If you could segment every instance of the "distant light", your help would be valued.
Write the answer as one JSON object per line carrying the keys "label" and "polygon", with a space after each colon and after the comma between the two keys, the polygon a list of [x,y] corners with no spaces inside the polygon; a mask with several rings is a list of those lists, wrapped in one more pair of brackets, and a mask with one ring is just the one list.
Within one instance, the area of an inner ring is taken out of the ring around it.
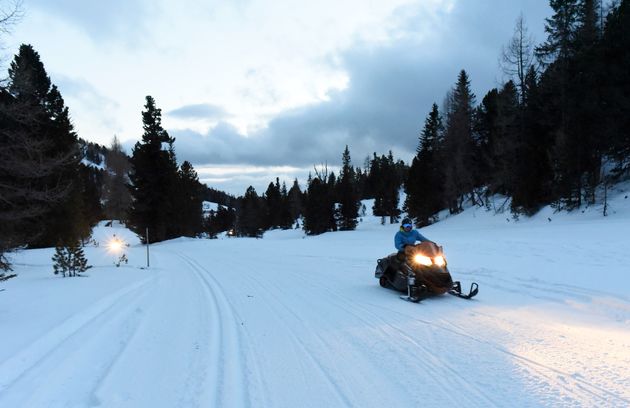
{"label": "distant light", "polygon": [[123,241],[116,237],[114,237],[108,242],[107,246],[110,251],[116,253],[120,252],[123,249],[124,243]]}

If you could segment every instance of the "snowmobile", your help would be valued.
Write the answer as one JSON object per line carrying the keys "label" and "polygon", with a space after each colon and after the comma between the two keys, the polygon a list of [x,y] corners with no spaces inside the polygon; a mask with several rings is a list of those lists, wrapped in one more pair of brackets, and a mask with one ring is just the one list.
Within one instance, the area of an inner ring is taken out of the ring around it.
{"label": "snowmobile", "polygon": [[379,281],[381,287],[388,288],[407,293],[402,299],[414,302],[418,302],[430,296],[448,293],[462,298],[469,299],[475,296],[478,292],[478,283],[472,283],[470,290],[467,294],[462,292],[460,282],[452,280],[443,251],[442,247],[428,241],[417,244],[406,246],[404,252],[393,253],[386,257],[377,260],[375,276]]}

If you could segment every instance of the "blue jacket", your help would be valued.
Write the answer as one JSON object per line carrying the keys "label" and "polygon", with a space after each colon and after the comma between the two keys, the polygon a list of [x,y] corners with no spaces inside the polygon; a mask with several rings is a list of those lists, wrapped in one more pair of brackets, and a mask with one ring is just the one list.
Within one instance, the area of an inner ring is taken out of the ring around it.
{"label": "blue jacket", "polygon": [[417,230],[415,228],[408,232],[405,231],[401,228],[395,235],[394,240],[395,242],[395,246],[398,251],[402,251],[405,245],[413,245],[417,241],[425,242],[423,241],[430,241]]}

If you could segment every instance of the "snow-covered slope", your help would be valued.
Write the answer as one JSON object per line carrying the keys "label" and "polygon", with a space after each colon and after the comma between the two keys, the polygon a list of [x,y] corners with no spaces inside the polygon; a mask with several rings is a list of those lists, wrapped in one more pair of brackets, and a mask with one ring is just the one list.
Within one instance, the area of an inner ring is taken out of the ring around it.
{"label": "snow-covered slope", "polygon": [[[376,259],[393,251],[394,225],[380,225],[379,219],[366,216],[357,231],[305,237],[301,230],[268,232],[263,239],[175,240],[150,246],[151,266],[146,270],[146,249],[122,227],[98,227],[94,237],[101,245],[85,249],[92,267],[83,278],[60,278],[52,275],[51,250],[23,251],[13,259],[19,276],[4,283],[0,298],[0,407],[348,407],[489,406],[532,407],[549,406],[630,406],[630,199],[622,188],[611,201],[611,215],[604,218],[598,208],[570,214],[556,214],[547,209],[533,218],[518,221],[473,208],[421,231],[444,246],[452,275],[466,286],[473,281],[479,282],[480,294],[471,302],[446,295],[415,304],[401,301],[396,293],[380,288],[373,275]],[[106,252],[105,241],[114,234],[129,241],[129,265],[113,266],[117,255]]]}

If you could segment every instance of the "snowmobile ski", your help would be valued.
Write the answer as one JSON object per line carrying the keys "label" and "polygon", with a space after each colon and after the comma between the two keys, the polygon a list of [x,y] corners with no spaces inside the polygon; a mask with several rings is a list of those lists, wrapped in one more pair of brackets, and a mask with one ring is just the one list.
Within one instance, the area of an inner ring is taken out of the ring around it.
{"label": "snowmobile ski", "polygon": [[461,289],[461,284],[459,281],[455,281],[453,284],[452,288],[448,291],[449,294],[462,298],[466,299],[470,299],[477,295],[478,293],[478,284],[474,282],[472,283],[468,294],[463,293]]}
{"label": "snowmobile ski", "polygon": [[400,298],[413,303],[417,303],[425,299],[430,296],[428,289],[425,285],[419,285],[421,286],[408,287],[408,295],[401,295]]}

